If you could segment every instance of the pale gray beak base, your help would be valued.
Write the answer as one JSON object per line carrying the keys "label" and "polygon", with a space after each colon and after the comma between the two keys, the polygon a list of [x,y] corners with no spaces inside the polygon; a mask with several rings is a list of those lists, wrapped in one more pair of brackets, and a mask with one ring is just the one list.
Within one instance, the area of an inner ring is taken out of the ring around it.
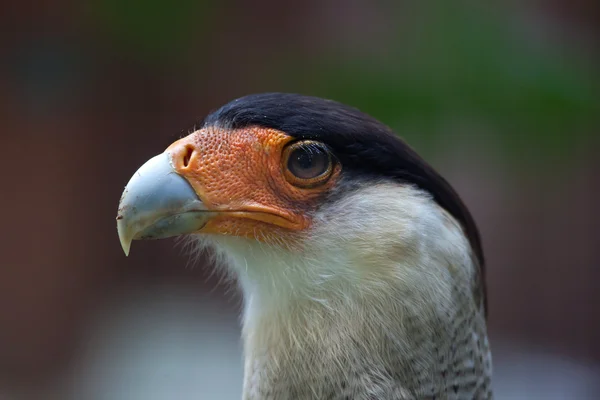
{"label": "pale gray beak base", "polygon": [[170,154],[165,152],[147,161],[132,177],[126,187],[120,200],[117,218],[117,229],[121,244],[126,255],[128,256],[132,240],[141,239],[159,239],[193,232],[202,228],[211,215],[187,180],[178,174],[172,166]]}

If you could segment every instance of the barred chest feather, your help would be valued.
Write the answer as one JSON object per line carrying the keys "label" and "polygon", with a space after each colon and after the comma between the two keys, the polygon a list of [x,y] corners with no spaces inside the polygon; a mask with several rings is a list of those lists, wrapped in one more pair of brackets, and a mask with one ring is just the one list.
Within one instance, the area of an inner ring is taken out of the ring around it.
{"label": "barred chest feather", "polygon": [[[425,324],[421,315],[413,315],[386,321],[364,320],[343,313],[312,316],[323,322],[321,326],[306,320],[275,333],[280,326],[266,324],[255,332],[245,332],[246,362],[245,400],[286,399],[329,399],[334,400],[357,399],[491,399],[491,359],[485,326],[480,310],[473,308],[473,304],[465,304],[466,308],[442,319]],[[347,317],[353,327],[347,327]]]}

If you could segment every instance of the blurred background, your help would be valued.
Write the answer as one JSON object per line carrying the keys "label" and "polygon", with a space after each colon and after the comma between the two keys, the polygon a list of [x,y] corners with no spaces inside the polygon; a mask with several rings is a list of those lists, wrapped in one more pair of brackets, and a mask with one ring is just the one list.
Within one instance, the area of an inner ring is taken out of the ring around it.
{"label": "blurred background", "polygon": [[600,3],[596,0],[513,0],[502,2],[458,1],[420,1],[312,0],[301,2],[224,0],[219,2],[134,0],[46,1],[4,1],[0,7],[0,136],[2,187],[0,191],[0,399],[80,399],[85,400],[238,399],[241,392],[242,370],[238,320],[240,301],[233,288],[220,284],[207,263],[193,264],[176,241],[136,242],[129,258],[124,257],[116,234],[115,215],[121,191],[136,168],[189,130],[203,115],[236,97],[253,92],[289,91],[331,98],[358,107],[391,126],[448,178],[471,208],[482,232],[488,262],[489,328],[493,348],[497,399],[600,399],[600,214],[597,207],[600,202]]}

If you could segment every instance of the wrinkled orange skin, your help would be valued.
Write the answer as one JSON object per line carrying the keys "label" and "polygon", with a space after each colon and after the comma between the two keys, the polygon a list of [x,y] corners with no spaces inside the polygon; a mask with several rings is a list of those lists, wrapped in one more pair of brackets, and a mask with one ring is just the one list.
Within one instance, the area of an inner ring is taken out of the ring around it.
{"label": "wrinkled orange skin", "polygon": [[199,232],[248,237],[267,242],[284,241],[306,230],[311,224],[310,211],[315,209],[323,195],[333,187],[338,180],[341,167],[336,164],[330,178],[321,185],[311,188],[296,187],[285,179],[282,156],[284,148],[295,139],[279,130],[256,127],[233,130],[209,127],[197,131],[169,146],[166,151],[172,154],[173,166],[178,173],[187,179],[200,198],[210,210],[219,212]]}

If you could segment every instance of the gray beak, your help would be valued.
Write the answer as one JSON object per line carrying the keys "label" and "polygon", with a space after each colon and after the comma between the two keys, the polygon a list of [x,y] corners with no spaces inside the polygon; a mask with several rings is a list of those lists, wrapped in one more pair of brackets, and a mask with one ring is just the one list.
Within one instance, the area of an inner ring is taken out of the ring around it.
{"label": "gray beak", "polygon": [[174,169],[171,162],[171,154],[165,152],[147,161],[132,177],[126,187],[120,200],[117,218],[117,228],[120,241],[125,254],[129,254],[131,242],[140,239],[158,239],[190,233],[200,230],[206,223],[213,213],[208,211],[187,180],[178,174]]}

